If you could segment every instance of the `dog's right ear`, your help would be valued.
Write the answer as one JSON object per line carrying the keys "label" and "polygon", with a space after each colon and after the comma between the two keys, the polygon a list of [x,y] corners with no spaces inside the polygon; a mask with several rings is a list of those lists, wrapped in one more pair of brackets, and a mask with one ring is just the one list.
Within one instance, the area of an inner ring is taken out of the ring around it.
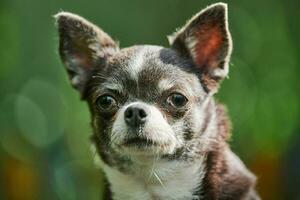
{"label": "dog's right ear", "polygon": [[108,57],[115,53],[119,49],[116,43],[112,40],[110,36],[103,31],[98,27],[79,16],[71,13],[65,12],[60,12],[53,17],[55,17],[58,30],[59,34],[59,51],[61,59],[65,66],[72,86],[80,92],[82,98],[84,98],[84,93],[87,81],[91,73],[95,68],[100,67],[105,67],[105,63]]}
{"label": "dog's right ear", "polygon": [[230,58],[232,49],[232,42],[230,33],[228,28],[227,13],[227,4],[221,3],[216,3],[199,12],[180,29],[171,36],[169,36],[169,41],[173,49],[177,51],[180,55],[191,59],[193,62],[194,69],[199,72],[202,83],[207,92],[215,93],[217,90],[221,81],[228,75]]}

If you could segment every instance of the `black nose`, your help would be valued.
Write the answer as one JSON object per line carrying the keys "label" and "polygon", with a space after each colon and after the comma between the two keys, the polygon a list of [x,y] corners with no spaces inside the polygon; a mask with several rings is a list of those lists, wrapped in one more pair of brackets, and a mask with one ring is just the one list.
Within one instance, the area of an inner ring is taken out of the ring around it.
{"label": "black nose", "polygon": [[147,114],[146,109],[141,106],[137,105],[134,105],[129,107],[125,110],[124,116],[125,120],[128,126],[135,128],[133,127],[137,127],[145,123],[147,116]]}

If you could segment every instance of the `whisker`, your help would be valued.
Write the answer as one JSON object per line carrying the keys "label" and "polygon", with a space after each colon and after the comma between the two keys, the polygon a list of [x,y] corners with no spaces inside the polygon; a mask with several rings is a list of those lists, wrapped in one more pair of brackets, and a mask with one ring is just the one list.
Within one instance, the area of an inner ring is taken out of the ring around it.
{"label": "whisker", "polygon": [[154,170],[153,173],[156,178],[164,189],[165,189],[165,187],[162,181],[158,175]]}

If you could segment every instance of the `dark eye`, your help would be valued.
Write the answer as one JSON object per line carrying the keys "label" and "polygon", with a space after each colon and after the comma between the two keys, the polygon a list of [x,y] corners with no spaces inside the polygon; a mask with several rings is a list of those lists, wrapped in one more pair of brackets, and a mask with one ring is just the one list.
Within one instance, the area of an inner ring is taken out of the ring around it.
{"label": "dark eye", "polygon": [[172,106],[178,108],[185,106],[188,101],[188,99],[183,95],[179,93],[175,93],[171,94],[167,99],[167,102]]}
{"label": "dark eye", "polygon": [[117,102],[116,101],[112,96],[108,95],[103,95],[99,97],[96,102],[97,107],[102,110],[110,110],[116,107],[117,106]]}

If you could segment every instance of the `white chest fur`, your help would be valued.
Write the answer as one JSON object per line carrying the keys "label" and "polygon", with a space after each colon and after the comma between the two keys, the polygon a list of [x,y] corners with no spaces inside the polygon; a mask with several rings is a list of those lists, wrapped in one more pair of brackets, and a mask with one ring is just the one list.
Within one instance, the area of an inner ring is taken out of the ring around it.
{"label": "white chest fur", "polygon": [[115,200],[190,200],[196,200],[193,194],[197,189],[201,188],[201,183],[204,176],[204,170],[203,161],[199,159],[196,163],[190,164],[178,161],[158,161],[151,165],[138,166],[134,175],[130,175],[124,174],[102,163],[100,164],[104,170],[111,185],[111,189]]}

